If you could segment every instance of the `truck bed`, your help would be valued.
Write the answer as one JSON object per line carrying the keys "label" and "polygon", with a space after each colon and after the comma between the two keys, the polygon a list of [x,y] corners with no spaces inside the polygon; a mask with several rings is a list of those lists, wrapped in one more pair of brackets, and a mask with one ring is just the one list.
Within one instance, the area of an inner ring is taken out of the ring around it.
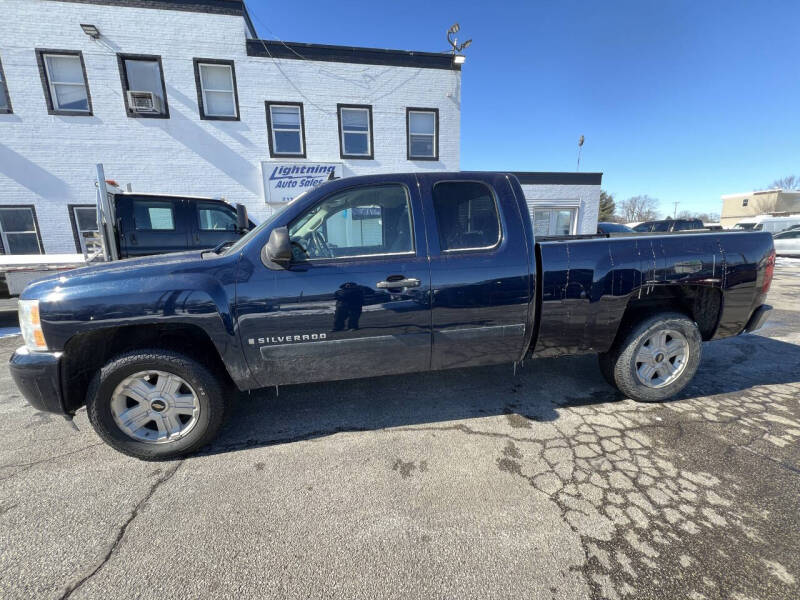
{"label": "truck bed", "polygon": [[715,316],[705,323],[699,323],[705,339],[738,334],[743,329],[756,306],[764,300],[753,291],[759,283],[759,270],[771,245],[770,235],[734,231],[612,234],[539,237],[536,241],[537,272],[541,275],[537,288],[534,346],[529,349],[536,356],[605,352],[613,342],[626,310],[633,303],[645,304],[651,300],[668,298],[677,308],[703,301],[719,308],[705,312]]}

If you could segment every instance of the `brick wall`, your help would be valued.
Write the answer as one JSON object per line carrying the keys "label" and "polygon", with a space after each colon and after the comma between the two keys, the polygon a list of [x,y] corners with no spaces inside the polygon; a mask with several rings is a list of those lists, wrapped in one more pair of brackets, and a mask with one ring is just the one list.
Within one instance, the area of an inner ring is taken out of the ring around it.
{"label": "brick wall", "polygon": [[[14,111],[11,115],[0,114],[0,205],[35,204],[46,253],[76,252],[67,209],[67,204],[94,204],[94,163],[104,163],[107,176],[123,184],[130,182],[134,191],[213,196],[245,204],[255,221],[261,221],[275,209],[263,201],[260,162],[269,160],[264,100],[304,102],[308,161],[344,162],[344,176],[379,172],[459,169],[460,117],[460,71],[247,57],[245,23],[240,16],[40,0],[3,0],[4,17],[0,22],[0,54]],[[48,115],[34,48],[81,50],[84,56],[94,113],[92,117]],[[170,113],[170,119],[138,119],[126,117],[116,53],[161,55]],[[193,65],[194,57],[235,60],[241,120],[232,122],[200,120]],[[336,103],[373,104],[374,160],[340,160]],[[438,108],[440,117],[439,160],[434,162],[406,160],[405,108],[409,106]],[[94,23],[103,35],[100,41],[93,41],[82,32],[80,23]]]}

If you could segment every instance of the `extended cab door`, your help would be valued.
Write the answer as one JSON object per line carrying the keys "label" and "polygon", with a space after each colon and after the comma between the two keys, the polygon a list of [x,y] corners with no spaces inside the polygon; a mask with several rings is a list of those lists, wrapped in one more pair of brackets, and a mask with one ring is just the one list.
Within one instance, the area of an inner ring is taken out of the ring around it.
{"label": "extended cab door", "polygon": [[430,323],[430,279],[423,216],[414,176],[408,175],[380,183],[349,185],[346,179],[329,186],[332,190],[287,223],[294,256],[292,262],[284,266],[272,265],[264,257],[242,268],[247,280],[237,282],[237,317],[241,341],[250,370],[261,386],[352,378],[427,370],[430,365],[431,334]]}
{"label": "extended cab door", "polygon": [[524,348],[528,312],[533,286],[526,233],[520,210],[507,176],[462,173],[454,175],[420,174],[431,255],[432,321],[433,338],[432,368],[445,368],[509,362],[519,359]]}
{"label": "extended cab door", "polygon": [[120,247],[122,258],[183,251],[187,250],[189,235],[187,219],[184,213],[184,200],[180,198],[124,194],[116,196],[116,207],[120,236]]}

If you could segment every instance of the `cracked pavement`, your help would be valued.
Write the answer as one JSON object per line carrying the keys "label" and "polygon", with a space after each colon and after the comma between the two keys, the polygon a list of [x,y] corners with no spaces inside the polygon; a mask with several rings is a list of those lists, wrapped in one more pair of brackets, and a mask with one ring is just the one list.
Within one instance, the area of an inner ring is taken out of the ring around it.
{"label": "cracked pavement", "polygon": [[[198,455],[174,462],[146,463],[120,455],[99,442],[82,410],[76,417],[77,433],[59,417],[35,412],[19,397],[6,369],[0,369],[0,598],[301,598],[718,598],[747,599],[798,598],[800,590],[800,264],[780,260],[769,300],[777,309],[761,333],[705,344],[700,370],[692,385],[674,402],[642,405],[621,397],[602,381],[593,356],[532,361],[513,375],[511,365],[281,388],[241,397],[218,441]],[[21,339],[0,339],[0,359],[6,360]]]}

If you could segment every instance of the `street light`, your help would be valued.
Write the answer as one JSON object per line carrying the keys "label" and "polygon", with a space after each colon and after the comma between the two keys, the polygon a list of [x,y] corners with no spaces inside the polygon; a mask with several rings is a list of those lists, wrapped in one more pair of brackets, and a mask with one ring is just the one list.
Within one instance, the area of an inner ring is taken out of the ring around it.
{"label": "street light", "polygon": [[447,31],[447,39],[452,49],[453,59],[454,64],[459,65],[464,64],[465,60],[465,56],[461,52],[472,44],[472,40],[470,39],[461,44],[458,43],[458,39],[451,36],[453,36],[460,31],[460,26],[458,23],[454,23]]}
{"label": "street light", "polygon": [[100,35],[100,31],[95,25],[91,24],[81,24],[80,26],[85,34],[95,40],[99,39]]}

